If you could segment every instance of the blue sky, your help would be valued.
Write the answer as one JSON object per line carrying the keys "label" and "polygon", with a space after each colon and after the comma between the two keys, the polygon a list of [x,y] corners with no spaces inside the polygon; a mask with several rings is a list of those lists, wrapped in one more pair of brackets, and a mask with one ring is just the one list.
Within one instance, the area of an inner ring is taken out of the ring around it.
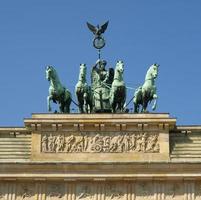
{"label": "blue sky", "polygon": [[[13,1],[7,0],[1,0],[0,5],[0,94],[0,126],[23,126],[23,118],[31,117],[31,113],[42,113],[47,112],[46,100],[48,93],[49,84],[45,77],[45,66],[54,65],[62,82],[74,95],[74,87],[77,82],[80,63],[86,63],[88,68],[88,75],[91,67],[97,61],[97,53],[92,46],[92,35],[86,27],[86,21],[96,24],[110,20],[105,36],[107,44],[102,53],[103,58],[107,60],[109,66],[115,66],[117,59],[122,59],[125,64],[124,78],[127,86],[134,88],[143,83],[146,70],[151,64],[156,62],[160,64],[159,75],[157,81],[157,91],[159,98],[157,112],[169,112],[171,116],[177,118],[177,123],[182,125],[193,124],[201,124],[201,19],[201,1],[197,0],[192,1],[186,0],[171,0],[167,1],[155,0],[146,1],[142,0],[103,0],[99,1],[81,0],[34,0],[30,1],[24,0]],[[132,96],[134,91],[128,90],[127,102]],[[130,104],[129,109],[134,105]]]}

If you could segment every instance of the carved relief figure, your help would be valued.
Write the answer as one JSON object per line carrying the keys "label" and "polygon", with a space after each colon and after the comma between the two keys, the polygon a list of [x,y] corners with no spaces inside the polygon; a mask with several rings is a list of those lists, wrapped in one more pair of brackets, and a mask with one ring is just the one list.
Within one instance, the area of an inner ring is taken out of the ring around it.
{"label": "carved relief figure", "polygon": [[105,199],[112,200],[118,200],[123,198],[126,192],[124,187],[121,186],[121,187],[117,184],[111,184],[113,185],[108,184],[107,186],[106,184],[106,196],[107,198]]}
{"label": "carved relief figure", "polygon": [[62,188],[61,184],[51,184],[49,185],[48,185],[47,191],[48,189],[47,193],[47,196],[52,199],[59,198],[59,199],[63,197],[63,195],[64,195],[62,191]]}
{"label": "carved relief figure", "polygon": [[131,134],[130,143],[130,150],[135,150],[136,148],[136,143],[137,137],[134,133],[132,136]]}
{"label": "carved relief figure", "polygon": [[141,151],[142,141],[142,135],[140,134],[141,135],[137,135],[136,144],[136,151]]}
{"label": "carved relief figure", "polygon": [[172,183],[167,184],[166,187],[166,192],[165,199],[168,200],[172,200],[172,199],[176,200],[180,200],[182,198],[183,192],[182,193],[183,186],[182,188],[181,184],[177,183],[170,182]]}
{"label": "carved relief figure", "polygon": [[2,193],[0,193],[0,200],[2,199],[6,199],[4,197],[6,196]]}
{"label": "carved relief figure", "polygon": [[48,149],[50,152],[54,152],[55,151],[55,147],[56,143],[55,145],[55,139],[56,139],[54,135],[53,137],[51,133],[50,136],[48,138]]}
{"label": "carved relief figure", "polygon": [[77,199],[80,200],[78,199],[92,200],[94,195],[93,194],[90,187],[88,186],[90,185],[82,185],[78,187],[77,190],[78,190],[77,193]]}
{"label": "carved relief figure", "polygon": [[84,140],[83,136],[77,136],[72,148],[74,152],[82,152],[83,150],[84,144]]}
{"label": "carved relief figure", "polygon": [[7,189],[7,185],[5,183],[1,182],[0,185],[0,200],[3,200],[7,197],[5,197]]}
{"label": "carved relief figure", "polygon": [[80,135],[73,135],[67,136],[63,135],[53,136],[52,134],[48,135],[48,134],[44,135],[41,140],[42,152],[58,152],[77,153],[81,152],[108,153],[112,153],[135,152],[145,152],[143,153],[149,152],[153,153],[155,152],[159,152],[160,148],[158,142],[158,134],[138,133],[124,133],[119,135],[115,134],[113,135],[104,133],[104,135],[101,134],[89,135],[83,133]]}
{"label": "carved relief figure", "polygon": [[47,135],[44,135],[42,138],[42,151],[45,152],[47,151],[47,145],[48,139]]}
{"label": "carved relief figure", "polygon": [[141,151],[145,152],[146,148],[147,134],[148,133],[144,133],[141,138]]}
{"label": "carved relief figure", "polygon": [[56,152],[59,152],[64,150],[65,143],[65,139],[63,135],[59,135],[59,137],[58,135],[55,142],[56,144]]}
{"label": "carved relief figure", "polygon": [[103,139],[103,137],[99,135],[101,134],[98,134],[96,135],[91,140],[91,150],[95,152],[102,152],[103,148],[103,142],[104,144]]}
{"label": "carved relief figure", "polygon": [[71,136],[66,137],[66,147],[65,150],[66,148],[66,152],[71,152],[72,146],[75,140],[75,136],[71,135]]}
{"label": "carved relief figure", "polygon": [[34,186],[33,184],[21,184],[23,185],[19,185],[19,195],[17,199],[24,200],[28,200],[33,199],[33,198],[35,194],[33,190]]}
{"label": "carved relief figure", "polygon": [[147,144],[146,150],[149,151],[153,151],[151,150],[155,149],[156,145],[156,143],[158,139],[157,135],[151,135],[147,143]]}
{"label": "carved relief figure", "polygon": [[136,186],[136,199],[145,200],[152,200],[153,198],[153,185],[150,183],[142,182],[138,182],[138,184]]}
{"label": "carved relief figure", "polygon": [[130,150],[130,137],[127,133],[123,138],[122,144],[123,142],[123,147],[122,151],[127,152]]}

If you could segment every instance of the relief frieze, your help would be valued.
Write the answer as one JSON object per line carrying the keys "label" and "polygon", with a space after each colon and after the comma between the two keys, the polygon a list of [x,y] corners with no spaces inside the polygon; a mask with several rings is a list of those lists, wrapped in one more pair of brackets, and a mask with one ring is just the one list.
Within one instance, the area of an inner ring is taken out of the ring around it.
{"label": "relief frieze", "polygon": [[72,134],[62,134],[56,135],[52,133],[43,134],[41,141],[41,152],[48,153],[54,153],[52,152],[59,153],[116,153],[138,152],[147,153],[155,153],[159,152],[160,148],[158,140],[159,134],[142,132],[143,133],[113,133],[109,132],[109,133],[94,134],[90,133],[82,133],[78,135]]}
{"label": "relief frieze", "polygon": [[76,191],[76,200],[92,200],[94,199],[94,195],[95,195],[93,191],[94,188],[92,187],[95,185],[87,184],[79,184],[78,186],[77,184]]}
{"label": "relief frieze", "polygon": [[121,200],[119,199],[123,200],[126,194],[126,189],[123,184],[116,184],[112,183],[114,184],[108,184],[105,186],[106,196],[106,200]]}
{"label": "relief frieze", "polygon": [[47,192],[46,196],[49,198],[47,199],[61,199],[64,195],[64,185],[57,183],[53,183],[55,184],[48,184],[47,186],[47,190],[46,194]]}
{"label": "relief frieze", "polygon": [[17,200],[29,200],[34,199],[35,192],[34,188],[34,184],[30,183],[25,184],[25,183],[21,184],[18,184],[18,193]]}

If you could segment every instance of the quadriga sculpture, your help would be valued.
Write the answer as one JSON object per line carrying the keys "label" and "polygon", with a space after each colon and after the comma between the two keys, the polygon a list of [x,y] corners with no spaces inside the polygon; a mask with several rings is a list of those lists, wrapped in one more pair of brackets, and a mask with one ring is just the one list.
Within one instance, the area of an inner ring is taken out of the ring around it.
{"label": "quadriga sculpture", "polygon": [[157,98],[155,80],[157,78],[159,65],[158,64],[154,64],[152,65],[151,65],[147,72],[145,77],[145,81],[143,85],[137,88],[134,94],[134,100],[133,98],[134,106],[134,112],[139,113],[140,111],[140,104],[142,107],[141,112],[147,112],[147,108],[148,104],[149,103],[153,100],[155,100],[153,106],[152,105],[152,110],[155,110],[157,105]]}
{"label": "quadriga sculpture", "polygon": [[50,83],[49,91],[49,95],[47,98],[48,111],[51,111],[51,108],[50,101],[52,101],[59,104],[59,108],[61,113],[69,113],[70,111],[70,105],[72,100],[71,98],[71,94],[68,89],[65,88],[61,83],[57,74],[56,70],[51,66],[47,66],[46,71],[46,77],[47,79]]}
{"label": "quadriga sculpture", "polygon": [[75,92],[77,97],[79,109],[80,113],[91,113],[92,111],[92,105],[91,94],[91,90],[90,86],[88,86],[86,79],[86,65],[84,64],[80,64],[80,67],[79,78],[78,82],[75,87]]}
{"label": "quadriga sculpture", "polygon": [[123,79],[124,65],[123,61],[117,61],[117,63],[115,69],[114,77],[111,88],[110,95],[110,103],[112,108],[112,112],[124,112],[124,106],[126,99],[126,88],[125,83]]}

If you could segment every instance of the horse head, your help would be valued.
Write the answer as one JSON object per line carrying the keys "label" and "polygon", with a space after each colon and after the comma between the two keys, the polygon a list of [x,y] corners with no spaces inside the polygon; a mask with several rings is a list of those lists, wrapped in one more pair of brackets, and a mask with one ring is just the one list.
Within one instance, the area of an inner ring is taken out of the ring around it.
{"label": "horse head", "polygon": [[155,63],[156,64],[151,65],[147,72],[145,79],[146,80],[152,80],[157,78],[158,74],[158,69],[160,65]]}
{"label": "horse head", "polygon": [[117,61],[116,68],[117,71],[121,74],[123,74],[124,70],[124,65],[123,61],[119,60],[121,61]]}
{"label": "horse head", "polygon": [[86,64],[80,64],[80,70],[79,77],[79,81],[86,81]]}
{"label": "horse head", "polygon": [[55,71],[54,67],[50,66],[47,66],[46,69],[46,78],[49,82],[51,79],[54,79],[56,74],[56,69]]}

